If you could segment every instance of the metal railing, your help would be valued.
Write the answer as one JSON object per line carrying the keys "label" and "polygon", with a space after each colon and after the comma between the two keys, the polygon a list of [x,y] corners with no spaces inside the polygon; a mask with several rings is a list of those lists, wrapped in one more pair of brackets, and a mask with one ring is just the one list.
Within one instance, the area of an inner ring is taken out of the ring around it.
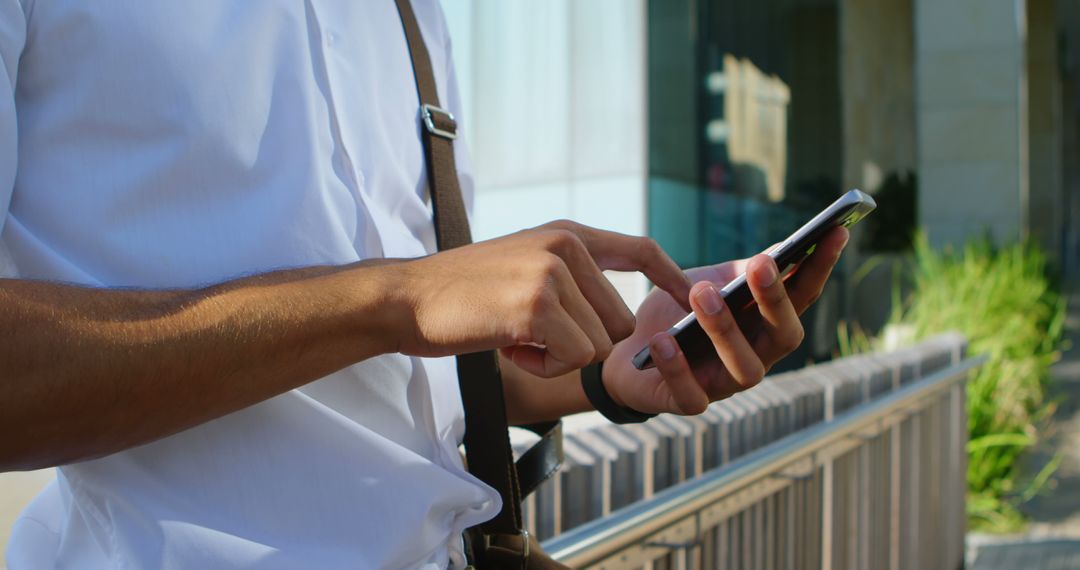
{"label": "metal railing", "polygon": [[[685,472],[682,481],[546,540],[545,550],[572,567],[623,568],[920,568],[957,568],[963,560],[966,421],[964,384],[971,370],[982,363],[982,358],[961,359],[964,339],[953,336],[929,344],[933,350],[915,350],[915,357],[894,357],[891,366],[880,365],[885,357],[877,356],[877,370],[893,370],[875,385],[872,360],[852,359],[801,373],[806,382],[822,384],[823,421],[798,427],[798,413],[789,413],[788,424],[797,427],[736,459],[713,458],[721,466],[704,471],[708,448],[727,447],[747,434],[728,433],[722,438],[676,438],[683,459],[670,464],[697,464],[699,474]],[[594,494],[607,497],[608,509],[617,492],[619,474],[635,471],[617,469],[618,452],[597,464],[608,466],[593,478],[603,489],[573,490],[573,473],[564,474],[561,492],[573,502],[588,502]],[[636,470],[655,484],[656,465]],[[742,432],[761,431],[770,421],[766,417]],[[903,378],[904,363],[915,361],[914,371]],[[797,394],[784,410],[798,412]],[[922,376],[919,365],[937,370]],[[860,381],[834,381],[845,374]],[[762,407],[756,415],[765,416],[769,408]],[[696,453],[696,462],[685,460]]]}

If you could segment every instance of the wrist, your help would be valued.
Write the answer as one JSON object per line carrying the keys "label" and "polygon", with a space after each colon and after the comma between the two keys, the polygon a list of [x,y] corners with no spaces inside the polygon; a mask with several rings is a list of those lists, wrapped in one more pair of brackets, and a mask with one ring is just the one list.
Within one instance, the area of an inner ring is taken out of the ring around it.
{"label": "wrist", "polygon": [[347,293],[343,313],[352,336],[369,348],[373,355],[402,352],[414,330],[415,316],[412,303],[407,291],[408,280],[401,267],[401,260],[380,259],[361,262],[350,266],[334,277],[340,281],[330,286]]}
{"label": "wrist", "polygon": [[628,407],[620,394],[611,389],[610,374],[608,367],[604,367],[602,362],[595,365],[599,367],[600,382],[605,391],[618,407],[628,408]]}
{"label": "wrist", "polygon": [[641,423],[657,415],[638,411],[617,402],[607,390],[602,380],[603,362],[595,365],[588,366],[581,371],[581,384],[587,398],[597,411],[615,424]]}

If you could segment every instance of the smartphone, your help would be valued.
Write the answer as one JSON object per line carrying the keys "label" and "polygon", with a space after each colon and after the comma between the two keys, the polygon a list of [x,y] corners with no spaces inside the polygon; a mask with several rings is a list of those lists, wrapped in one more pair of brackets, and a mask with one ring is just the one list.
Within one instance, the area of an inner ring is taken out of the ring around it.
{"label": "smartphone", "polygon": [[[802,260],[813,252],[818,242],[831,230],[837,226],[848,227],[856,223],[877,207],[874,198],[854,188],[846,193],[767,253],[775,260],[783,280],[787,278]],[[691,313],[667,331],[675,338],[691,364],[696,360],[707,356],[713,352],[712,343],[697,321],[695,313]],[[754,303],[745,272],[719,291],[726,303],[736,317]],[[643,370],[654,366],[648,345],[634,356],[632,361],[636,368]]]}

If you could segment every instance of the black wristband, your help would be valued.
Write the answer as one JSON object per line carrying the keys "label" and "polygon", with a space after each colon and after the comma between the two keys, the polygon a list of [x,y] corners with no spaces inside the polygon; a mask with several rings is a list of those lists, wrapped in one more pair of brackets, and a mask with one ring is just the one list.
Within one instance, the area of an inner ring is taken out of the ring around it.
{"label": "black wristband", "polygon": [[581,370],[582,385],[586,396],[595,409],[612,422],[618,424],[641,423],[656,416],[656,414],[648,414],[620,405],[614,401],[602,383],[602,362],[587,366]]}

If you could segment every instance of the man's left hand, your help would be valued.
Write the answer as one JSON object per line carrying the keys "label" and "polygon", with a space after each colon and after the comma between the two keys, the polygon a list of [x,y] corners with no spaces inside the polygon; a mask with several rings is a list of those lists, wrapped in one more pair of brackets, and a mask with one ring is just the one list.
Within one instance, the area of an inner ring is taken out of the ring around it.
{"label": "man's left hand", "polygon": [[[689,415],[702,413],[710,403],[757,385],[773,365],[800,345],[805,335],[799,317],[819,296],[848,239],[847,229],[837,228],[823,238],[816,249],[786,282],[780,278],[776,264],[766,255],[688,270],[687,274],[695,284],[690,291],[689,301],[701,325],[713,342],[716,357],[690,363],[667,329],[688,313],[668,293],[655,289],[639,308],[634,334],[616,345],[604,364],[603,383],[614,400],[621,405],[646,413],[670,412]],[[748,318],[740,316],[741,330],[731,310],[718,295],[719,289],[743,272],[747,271],[749,284],[756,304],[747,309],[756,312]],[[633,366],[631,359],[647,343],[657,367],[641,371]]]}

